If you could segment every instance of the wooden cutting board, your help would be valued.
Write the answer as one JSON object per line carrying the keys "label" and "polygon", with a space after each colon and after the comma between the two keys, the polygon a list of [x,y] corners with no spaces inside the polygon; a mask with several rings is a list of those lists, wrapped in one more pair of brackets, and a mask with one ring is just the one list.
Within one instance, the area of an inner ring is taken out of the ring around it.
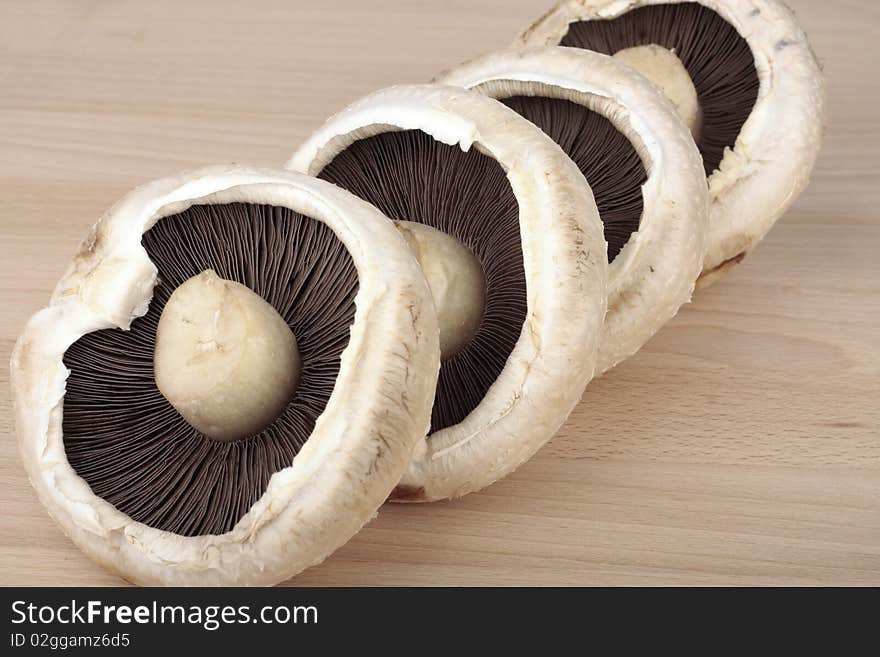
{"label": "wooden cutting board", "polygon": [[[427,506],[390,506],[346,547],[293,582],[308,585],[411,584],[880,584],[880,184],[880,80],[869,67],[879,59],[880,5],[872,0],[789,0],[810,35],[829,77],[830,117],[827,140],[811,186],[753,255],[721,282],[702,292],[641,353],[591,385],[568,424],[537,457],[506,480],[464,500]],[[0,361],[0,585],[119,584],[72,546],[39,505],[19,462],[10,411],[8,357],[25,319],[42,306],[88,227],[128,189],[147,180],[206,163],[235,161],[278,166],[325,117],[366,92],[398,82],[419,82],[464,59],[506,45],[518,31],[546,9],[550,0],[340,0],[332,2],[191,2],[0,2]]]}

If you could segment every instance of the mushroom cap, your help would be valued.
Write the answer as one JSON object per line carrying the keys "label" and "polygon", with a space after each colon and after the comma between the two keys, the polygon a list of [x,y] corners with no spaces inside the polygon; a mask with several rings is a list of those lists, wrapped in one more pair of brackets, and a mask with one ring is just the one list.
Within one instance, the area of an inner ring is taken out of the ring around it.
{"label": "mushroom cap", "polygon": [[522,95],[564,99],[583,106],[607,118],[635,147],[649,176],[642,189],[643,210],[639,228],[609,266],[608,311],[600,347],[597,374],[605,371],[634,353],[690,300],[701,266],[707,222],[707,190],[702,161],[690,133],[664,95],[633,70],[610,57],[589,51],[557,47],[538,47],[489,54],[439,75],[440,82],[476,89],[496,99]]}
{"label": "mushroom cap", "polygon": [[[139,584],[188,585],[266,585],[281,581],[324,559],[357,532],[374,515],[404,471],[414,445],[428,427],[439,365],[437,324],[427,285],[405,242],[391,222],[371,206],[331,184],[284,171],[217,166],[157,181],[134,190],[107,212],[95,226],[55,290],[49,306],[32,316],[15,346],[11,362],[15,418],[24,466],[41,500],[65,533],[89,556],[126,579]],[[196,204],[240,203],[265,203],[286,207],[326,224],[349,251],[358,274],[355,317],[333,392],[310,437],[291,464],[273,475],[265,492],[229,532],[218,535],[182,536],[137,522],[94,493],[67,461],[61,427],[67,374],[62,358],[68,347],[86,333],[107,328],[126,329],[147,311],[158,272],[141,245],[141,235],[158,221]]]}
{"label": "mushroom cap", "polygon": [[[714,11],[731,25],[748,44],[752,53],[759,83],[757,100],[732,149],[727,149],[718,169],[709,176],[709,228],[700,287],[712,282],[721,272],[740,261],[764,236],[806,186],[820,149],[825,123],[825,88],[820,65],[792,11],[779,0],[692,0]],[[677,4],[666,0],[565,0],[526,29],[515,41],[516,45],[558,45],[568,31],[570,23],[593,20],[609,20],[642,6]]]}
{"label": "mushroom cap", "polygon": [[581,172],[554,142],[531,123],[497,101],[465,89],[440,85],[405,85],[385,89],[361,99],[332,118],[303,144],[287,165],[292,169],[315,175],[353,142],[387,131],[419,129],[441,143],[477,149],[502,165],[519,206],[519,225],[527,287],[527,314],[519,337],[503,369],[478,406],[462,421],[429,435],[415,448],[413,460],[391,498],[403,501],[424,501],[461,496],[497,481],[526,461],[557,431],[580,398],[594,372],[598,343],[606,307],[607,258],[602,226],[592,193]]}

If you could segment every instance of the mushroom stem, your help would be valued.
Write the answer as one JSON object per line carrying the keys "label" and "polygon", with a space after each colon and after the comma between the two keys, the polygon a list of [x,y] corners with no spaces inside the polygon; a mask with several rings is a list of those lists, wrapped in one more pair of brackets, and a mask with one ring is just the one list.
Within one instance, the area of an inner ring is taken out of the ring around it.
{"label": "mushroom stem", "polygon": [[702,112],[695,87],[687,70],[677,55],[671,50],[656,44],[650,44],[623,49],[614,54],[614,58],[633,68],[660,88],[675,107],[676,111],[690,130],[695,140],[699,139],[702,126]]}
{"label": "mushroom stem", "polygon": [[154,358],[155,380],[160,391],[172,405],[193,427],[212,438],[222,441],[237,440],[259,432],[274,420],[291,398],[300,377],[300,359],[295,337],[284,320],[271,305],[243,284],[221,278],[209,268],[184,282],[173,293],[164,307],[157,328]]}
{"label": "mushroom stem", "polygon": [[425,276],[432,294],[438,319],[441,359],[446,360],[463,349],[477,331],[484,313],[486,286],[483,271],[474,254],[463,244],[446,233],[424,224],[406,221],[395,221],[398,231],[405,237]]}

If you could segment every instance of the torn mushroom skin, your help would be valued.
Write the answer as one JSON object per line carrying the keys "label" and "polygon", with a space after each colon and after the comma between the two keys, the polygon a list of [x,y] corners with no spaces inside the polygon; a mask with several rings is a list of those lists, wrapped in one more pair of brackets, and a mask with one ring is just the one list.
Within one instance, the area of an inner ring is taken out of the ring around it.
{"label": "torn mushroom skin", "polygon": [[[370,94],[335,116],[306,141],[289,162],[288,167],[332,181],[372,203],[393,220],[429,226],[428,236],[442,230],[448,238],[423,240],[416,234],[414,254],[427,265],[426,274],[438,300],[439,325],[477,326],[456,353],[445,353],[433,409],[431,431],[415,449],[414,459],[391,498],[403,501],[423,501],[459,496],[484,487],[513,471],[556,432],[580,397],[596,366],[596,350],[606,303],[606,246],[593,195],[581,172],[545,134],[511,110],[479,93],[443,85],[402,85]],[[468,290],[465,312],[445,302],[440,288],[449,283]],[[462,279],[456,282],[441,271],[461,268]],[[425,258],[446,262],[438,267]],[[460,321],[445,316],[451,309]]]}
{"label": "torn mushroom skin", "polygon": [[371,519],[405,470],[415,443],[427,430],[439,366],[438,328],[428,286],[403,237],[378,210],[333,185],[289,172],[229,166],[208,168],[153,182],[130,193],[100,220],[56,289],[49,306],[32,317],[14,349],[11,366],[16,424],[23,462],[38,496],[63,530],[88,556],[131,582],[167,585],[265,585],[279,582],[324,559]]}
{"label": "torn mushroom skin", "polygon": [[662,86],[673,90],[673,102],[688,109],[687,94],[675,66],[657,66],[647,51],[662,47],[682,62],[696,90],[700,120],[697,138],[709,184],[710,216],[709,231],[699,287],[708,284],[741,260],[757,244],[806,187],[819,152],[825,125],[825,90],[821,68],[792,11],[778,0],[700,0],[696,2],[671,2],[667,0],[565,0],[536,21],[515,42],[516,46],[560,45],[597,51],[626,60]]}
{"label": "torn mushroom skin", "polygon": [[439,81],[477,90],[508,105],[547,133],[575,162],[593,189],[608,244],[609,273],[608,306],[597,371],[603,372],[634,353],[689,300],[701,268],[707,222],[707,188],[701,158],[686,126],[658,89],[625,65],[606,55],[571,48],[535,47],[493,53],[462,64],[438,76]]}

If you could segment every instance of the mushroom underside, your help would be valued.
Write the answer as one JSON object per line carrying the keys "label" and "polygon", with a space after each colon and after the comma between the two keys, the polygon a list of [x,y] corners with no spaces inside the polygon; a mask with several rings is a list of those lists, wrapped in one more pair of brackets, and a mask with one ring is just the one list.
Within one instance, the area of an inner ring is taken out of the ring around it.
{"label": "mushroom underside", "polygon": [[643,210],[642,185],[648,180],[645,167],[635,148],[623,133],[616,129],[610,120],[582,105],[568,100],[537,96],[514,96],[502,99],[503,103],[539,127],[558,144],[580,169],[592,189],[603,225],[605,238],[608,244],[608,261],[612,262],[639,226]]}
{"label": "mushroom underside", "polygon": [[[387,132],[356,141],[336,156],[318,176],[349,190],[374,205],[392,219],[423,223],[453,236],[473,252],[485,272],[486,298],[482,322],[464,350],[443,361],[432,416],[432,433],[456,424],[473,411],[501,372],[520,335],[527,310],[526,291],[517,203],[502,167],[490,157],[474,149],[466,152],[435,140],[421,130]],[[512,96],[501,101],[542,129],[574,160],[591,185],[604,226],[609,260],[614,258],[639,226],[643,208],[642,187],[648,175],[636,150],[606,117],[569,100],[537,96]]]}
{"label": "mushroom underside", "polygon": [[425,224],[450,235],[472,252],[483,271],[485,286],[485,299],[482,317],[474,333],[461,350],[445,359],[441,368],[432,412],[431,431],[435,432],[460,422],[478,406],[503,369],[520,336],[527,311],[526,286],[517,202],[503,168],[493,159],[475,149],[465,152],[458,147],[440,143],[419,129],[381,133],[355,142],[338,154],[320,173],[319,177],[334,183],[371,203],[391,219]]}
{"label": "mushroom underside", "polygon": [[738,136],[758,99],[759,81],[750,47],[736,29],[716,12],[702,5],[690,2],[639,7],[612,19],[572,22],[559,45],[581,48],[612,55],[627,48],[655,44],[673,51],[682,62],[693,82],[702,112],[702,131],[697,142],[708,177],[718,168],[726,148],[734,148]]}
{"label": "mushroom underside", "polygon": [[[194,205],[182,213],[164,218],[143,235],[142,244],[159,273],[147,314],[133,322],[131,330],[108,329],[85,334],[65,352],[64,363],[70,371],[63,407],[64,447],[71,466],[89,485],[93,492],[132,518],[154,528],[187,536],[221,534],[231,530],[265,491],[272,474],[290,465],[309,437],[332,392],[354,318],[358,276],[350,254],[328,226],[289,209],[268,205],[234,203],[213,205]],[[243,284],[270,303],[295,334],[302,365],[300,379],[293,396],[277,418],[260,431],[244,439],[227,442],[212,439],[193,428],[158,391],[154,376],[154,352],[157,324],[167,301],[178,285],[209,268],[223,278]]]}

